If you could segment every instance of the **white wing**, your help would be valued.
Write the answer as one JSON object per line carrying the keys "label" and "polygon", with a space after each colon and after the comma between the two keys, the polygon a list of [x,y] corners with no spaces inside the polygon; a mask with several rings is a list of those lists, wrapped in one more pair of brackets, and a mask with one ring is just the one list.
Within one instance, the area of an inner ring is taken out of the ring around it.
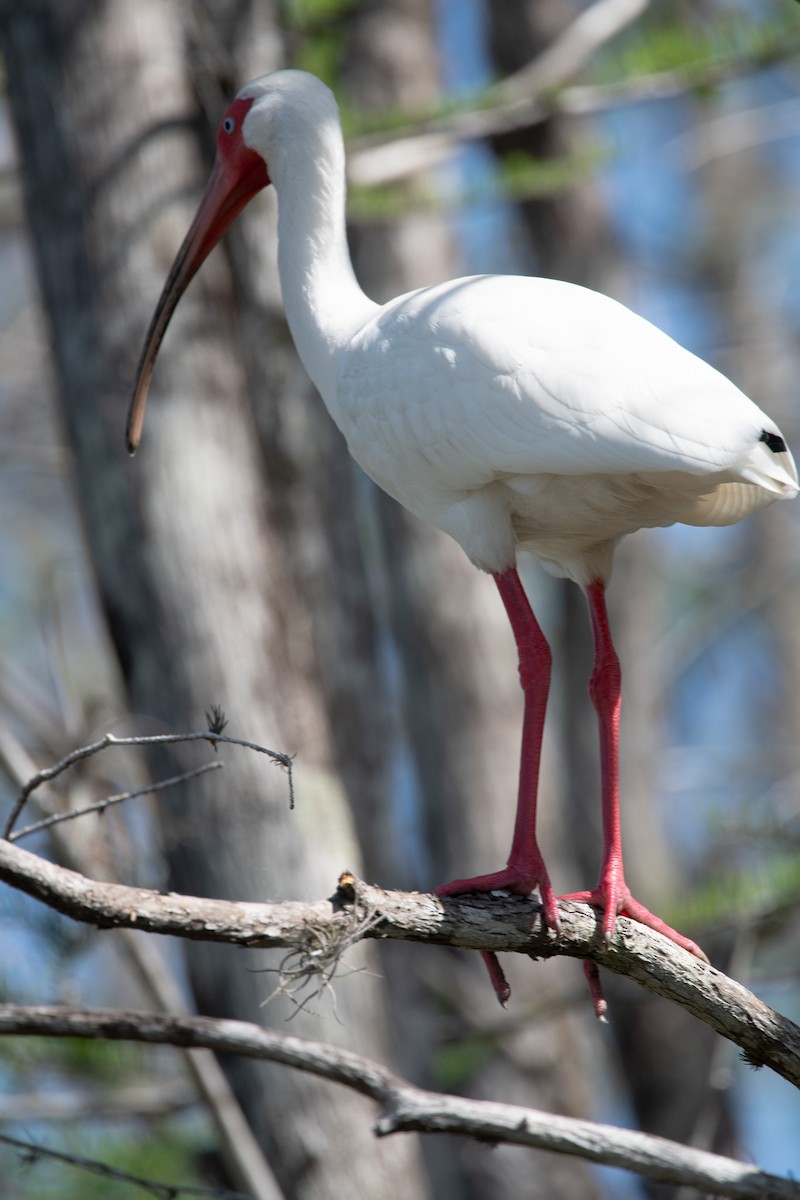
{"label": "white wing", "polygon": [[[743,468],[765,429],[775,431],[774,423],[722,375],[622,305],[586,289],[554,281],[516,277],[486,276],[463,279],[414,293],[390,303],[357,335],[344,357],[336,405],[344,415],[351,452],[386,489],[398,496],[413,475],[435,486],[470,490],[511,475],[679,472],[701,475]],[[778,463],[778,476],[787,481],[787,471]]]}

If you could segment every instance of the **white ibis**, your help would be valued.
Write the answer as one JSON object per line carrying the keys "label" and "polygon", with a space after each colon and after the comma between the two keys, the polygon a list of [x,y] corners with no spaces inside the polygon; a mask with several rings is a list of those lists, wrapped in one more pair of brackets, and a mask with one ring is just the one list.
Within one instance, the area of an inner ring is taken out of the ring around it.
{"label": "white ibis", "polygon": [[[517,812],[510,855],[503,870],[442,885],[439,895],[500,889],[528,895],[538,886],[545,925],[559,930],[558,904],[535,836],[537,781],[552,657],[516,571],[518,552],[532,553],[552,575],[570,578],[586,592],[594,637],[594,663],[589,689],[599,722],[604,853],[598,887],[570,896],[603,910],[602,935],[610,943],[619,913],[649,926],[702,958],[702,951],[634,900],[624,879],[618,791],[619,668],[604,601],[615,546],[622,536],[641,527],[730,524],[776,499],[793,497],[799,489],[795,464],[777,425],[727,379],[621,304],[579,286],[529,277],[477,276],[419,289],[381,306],[364,296],[351,267],[345,231],[345,158],[337,105],[329,89],[310,74],[286,69],[245,85],[222,118],[211,180],[165,284],[145,342],[126,432],[131,453],[139,443],[148,388],[158,347],[179,298],[209,252],[251,197],[272,182],[279,198],[279,271],[287,319],[300,357],[355,458],[371,478],[413,513],[454,537],[477,568],[494,576],[518,646],[525,705]],[[507,989],[494,955],[485,956],[499,996]]]}

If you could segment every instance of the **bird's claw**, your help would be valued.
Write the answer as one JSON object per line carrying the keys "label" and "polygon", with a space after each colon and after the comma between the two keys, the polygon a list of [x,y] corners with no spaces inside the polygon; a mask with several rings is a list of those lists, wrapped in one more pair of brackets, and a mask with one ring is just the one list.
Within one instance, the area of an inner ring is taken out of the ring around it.
{"label": "bird's claw", "polygon": [[563,895],[559,899],[588,904],[603,911],[602,934],[606,948],[610,947],[615,929],[617,915],[623,915],[661,934],[702,961],[708,963],[708,958],[696,943],[675,930],[632,897],[627,885],[617,882],[613,885],[607,885],[602,880],[596,889]]}
{"label": "bird's claw", "polygon": [[[485,875],[451,881],[436,888],[434,893],[439,896],[450,896],[478,892],[487,893],[501,890],[528,897],[538,886],[542,905],[542,920],[546,927],[558,933],[560,929],[557,901],[544,865],[541,861],[532,867],[521,870],[510,865],[500,871]],[[481,951],[481,956],[486,967],[495,993],[502,1007],[506,1007],[511,994],[511,990],[496,954],[489,951]]]}
{"label": "bird's claw", "polygon": [[602,1023],[607,1023],[607,1012],[608,1006],[604,994],[597,964],[589,960],[583,960],[583,969],[596,1017]]}
{"label": "bird's claw", "polygon": [[511,994],[511,990],[496,954],[489,951],[481,951],[481,956],[489,974],[490,980],[500,1005],[505,1009]]}

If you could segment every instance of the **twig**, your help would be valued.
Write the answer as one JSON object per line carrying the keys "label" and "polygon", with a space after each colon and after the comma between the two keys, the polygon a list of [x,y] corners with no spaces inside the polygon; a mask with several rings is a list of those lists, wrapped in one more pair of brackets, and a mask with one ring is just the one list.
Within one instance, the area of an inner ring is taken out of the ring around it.
{"label": "twig", "polygon": [[483,107],[472,106],[444,116],[418,121],[388,136],[384,133],[355,139],[349,148],[348,167],[353,182],[365,186],[385,184],[432,165],[452,152],[456,141],[483,138],[536,124],[552,114],[552,93],[575,77],[599,49],[634,21],[648,7],[650,0],[598,0],[584,10],[538,55],[523,67],[487,91]]}
{"label": "twig", "polygon": [[268,756],[287,771],[289,791],[290,808],[294,808],[294,792],[291,755],[277,752],[252,742],[209,730],[202,732],[142,736],[120,737],[107,733],[99,740],[74,750],[52,766],[40,770],[28,780],[21,790],[5,826],[3,837],[9,838],[21,811],[30,795],[43,783],[51,781],[71,766],[92,756],[109,747],[151,746],[201,741],[209,742],[216,747],[218,743],[240,746]]}
{"label": "twig", "polygon": [[445,116],[430,117],[386,133],[365,135],[348,141],[348,174],[353,183],[362,187],[379,186],[395,182],[440,163],[458,148],[458,142],[484,139],[535,126],[555,115],[588,116],[624,104],[673,98],[698,89],[715,87],[745,70],[761,69],[796,56],[800,46],[796,40],[785,38],[744,57],[733,57],[712,63],[664,70],[612,83],[563,85],[576,71],[565,54],[565,73],[562,78],[551,63],[541,77],[545,84],[523,92],[518,83],[527,76],[537,83],[538,59],[488,93],[483,107],[464,108]]}
{"label": "twig", "polygon": [[[366,929],[365,936],[406,940],[497,952],[519,952],[535,958],[566,956],[591,960],[676,1003],[741,1047],[750,1065],[766,1065],[800,1088],[800,1028],[733,980],[643,926],[621,916],[610,947],[598,933],[597,913],[586,905],[560,902],[561,933],[556,937],[542,925],[540,905],[536,899],[496,895],[439,898],[424,894],[391,892],[358,883],[358,901],[383,918]],[[273,904],[221,901],[98,882],[47,861],[7,841],[0,841],[0,878],[70,917],[102,928],[121,927],[252,947],[294,947],[305,944],[310,928],[352,927],[346,894],[313,903],[288,902]]]}
{"label": "twig", "polygon": [[112,795],[79,809],[51,815],[8,835],[8,841],[15,842],[28,835],[67,821],[73,820],[93,812],[103,813],[107,808],[130,799],[164,790],[190,780],[208,772],[220,769],[225,765],[221,762],[212,762],[172,777],[128,791]]}
{"label": "twig", "polygon": [[95,1160],[59,1151],[41,1144],[26,1141],[0,1133],[0,1142],[20,1150],[29,1164],[41,1158],[48,1158],[106,1178],[127,1183],[148,1192],[159,1200],[175,1200],[182,1195],[205,1197],[215,1200],[251,1200],[242,1193],[224,1189],[178,1184],[166,1184],[130,1173]]}
{"label": "twig", "polygon": [[508,101],[528,99],[533,95],[539,95],[572,79],[590,62],[600,49],[636,20],[649,6],[651,0],[599,0],[582,10],[570,23],[536,58],[519,70],[508,76],[493,89],[493,94]]}
{"label": "twig", "polygon": [[0,1035],[98,1038],[210,1048],[219,1053],[233,1053],[281,1063],[343,1085],[371,1098],[382,1108],[375,1130],[381,1136],[401,1131],[464,1134],[496,1143],[504,1142],[557,1152],[619,1167],[662,1182],[696,1186],[708,1194],[752,1200],[800,1200],[800,1184],[737,1161],[646,1134],[513,1105],[442,1095],[419,1089],[373,1061],[343,1049],[268,1030],[243,1021],[143,1013],[4,1005],[0,1007]]}
{"label": "twig", "polygon": [[[217,1132],[220,1155],[234,1184],[253,1200],[283,1200],[283,1193],[246,1119],[218,1060],[211,1051],[185,1049],[183,1053],[186,1065]],[[120,947],[138,976],[150,1003],[164,1011],[176,1013],[185,1011],[185,997],[164,959],[157,952],[151,938],[141,938],[135,928],[120,929]],[[36,765],[8,727],[0,723],[0,763],[18,788],[36,771]],[[84,839],[76,838],[72,827],[59,825],[52,832],[60,856],[65,856],[73,869],[85,875],[92,874]],[[41,806],[41,790],[37,799]]]}

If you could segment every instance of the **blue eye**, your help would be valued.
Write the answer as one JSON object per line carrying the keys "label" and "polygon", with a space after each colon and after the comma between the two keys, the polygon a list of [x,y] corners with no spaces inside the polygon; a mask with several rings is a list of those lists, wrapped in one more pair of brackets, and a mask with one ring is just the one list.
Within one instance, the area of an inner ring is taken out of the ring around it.
{"label": "blue eye", "polygon": [[226,116],[222,123],[222,128],[226,134],[231,134],[235,127],[235,122],[232,116]]}

